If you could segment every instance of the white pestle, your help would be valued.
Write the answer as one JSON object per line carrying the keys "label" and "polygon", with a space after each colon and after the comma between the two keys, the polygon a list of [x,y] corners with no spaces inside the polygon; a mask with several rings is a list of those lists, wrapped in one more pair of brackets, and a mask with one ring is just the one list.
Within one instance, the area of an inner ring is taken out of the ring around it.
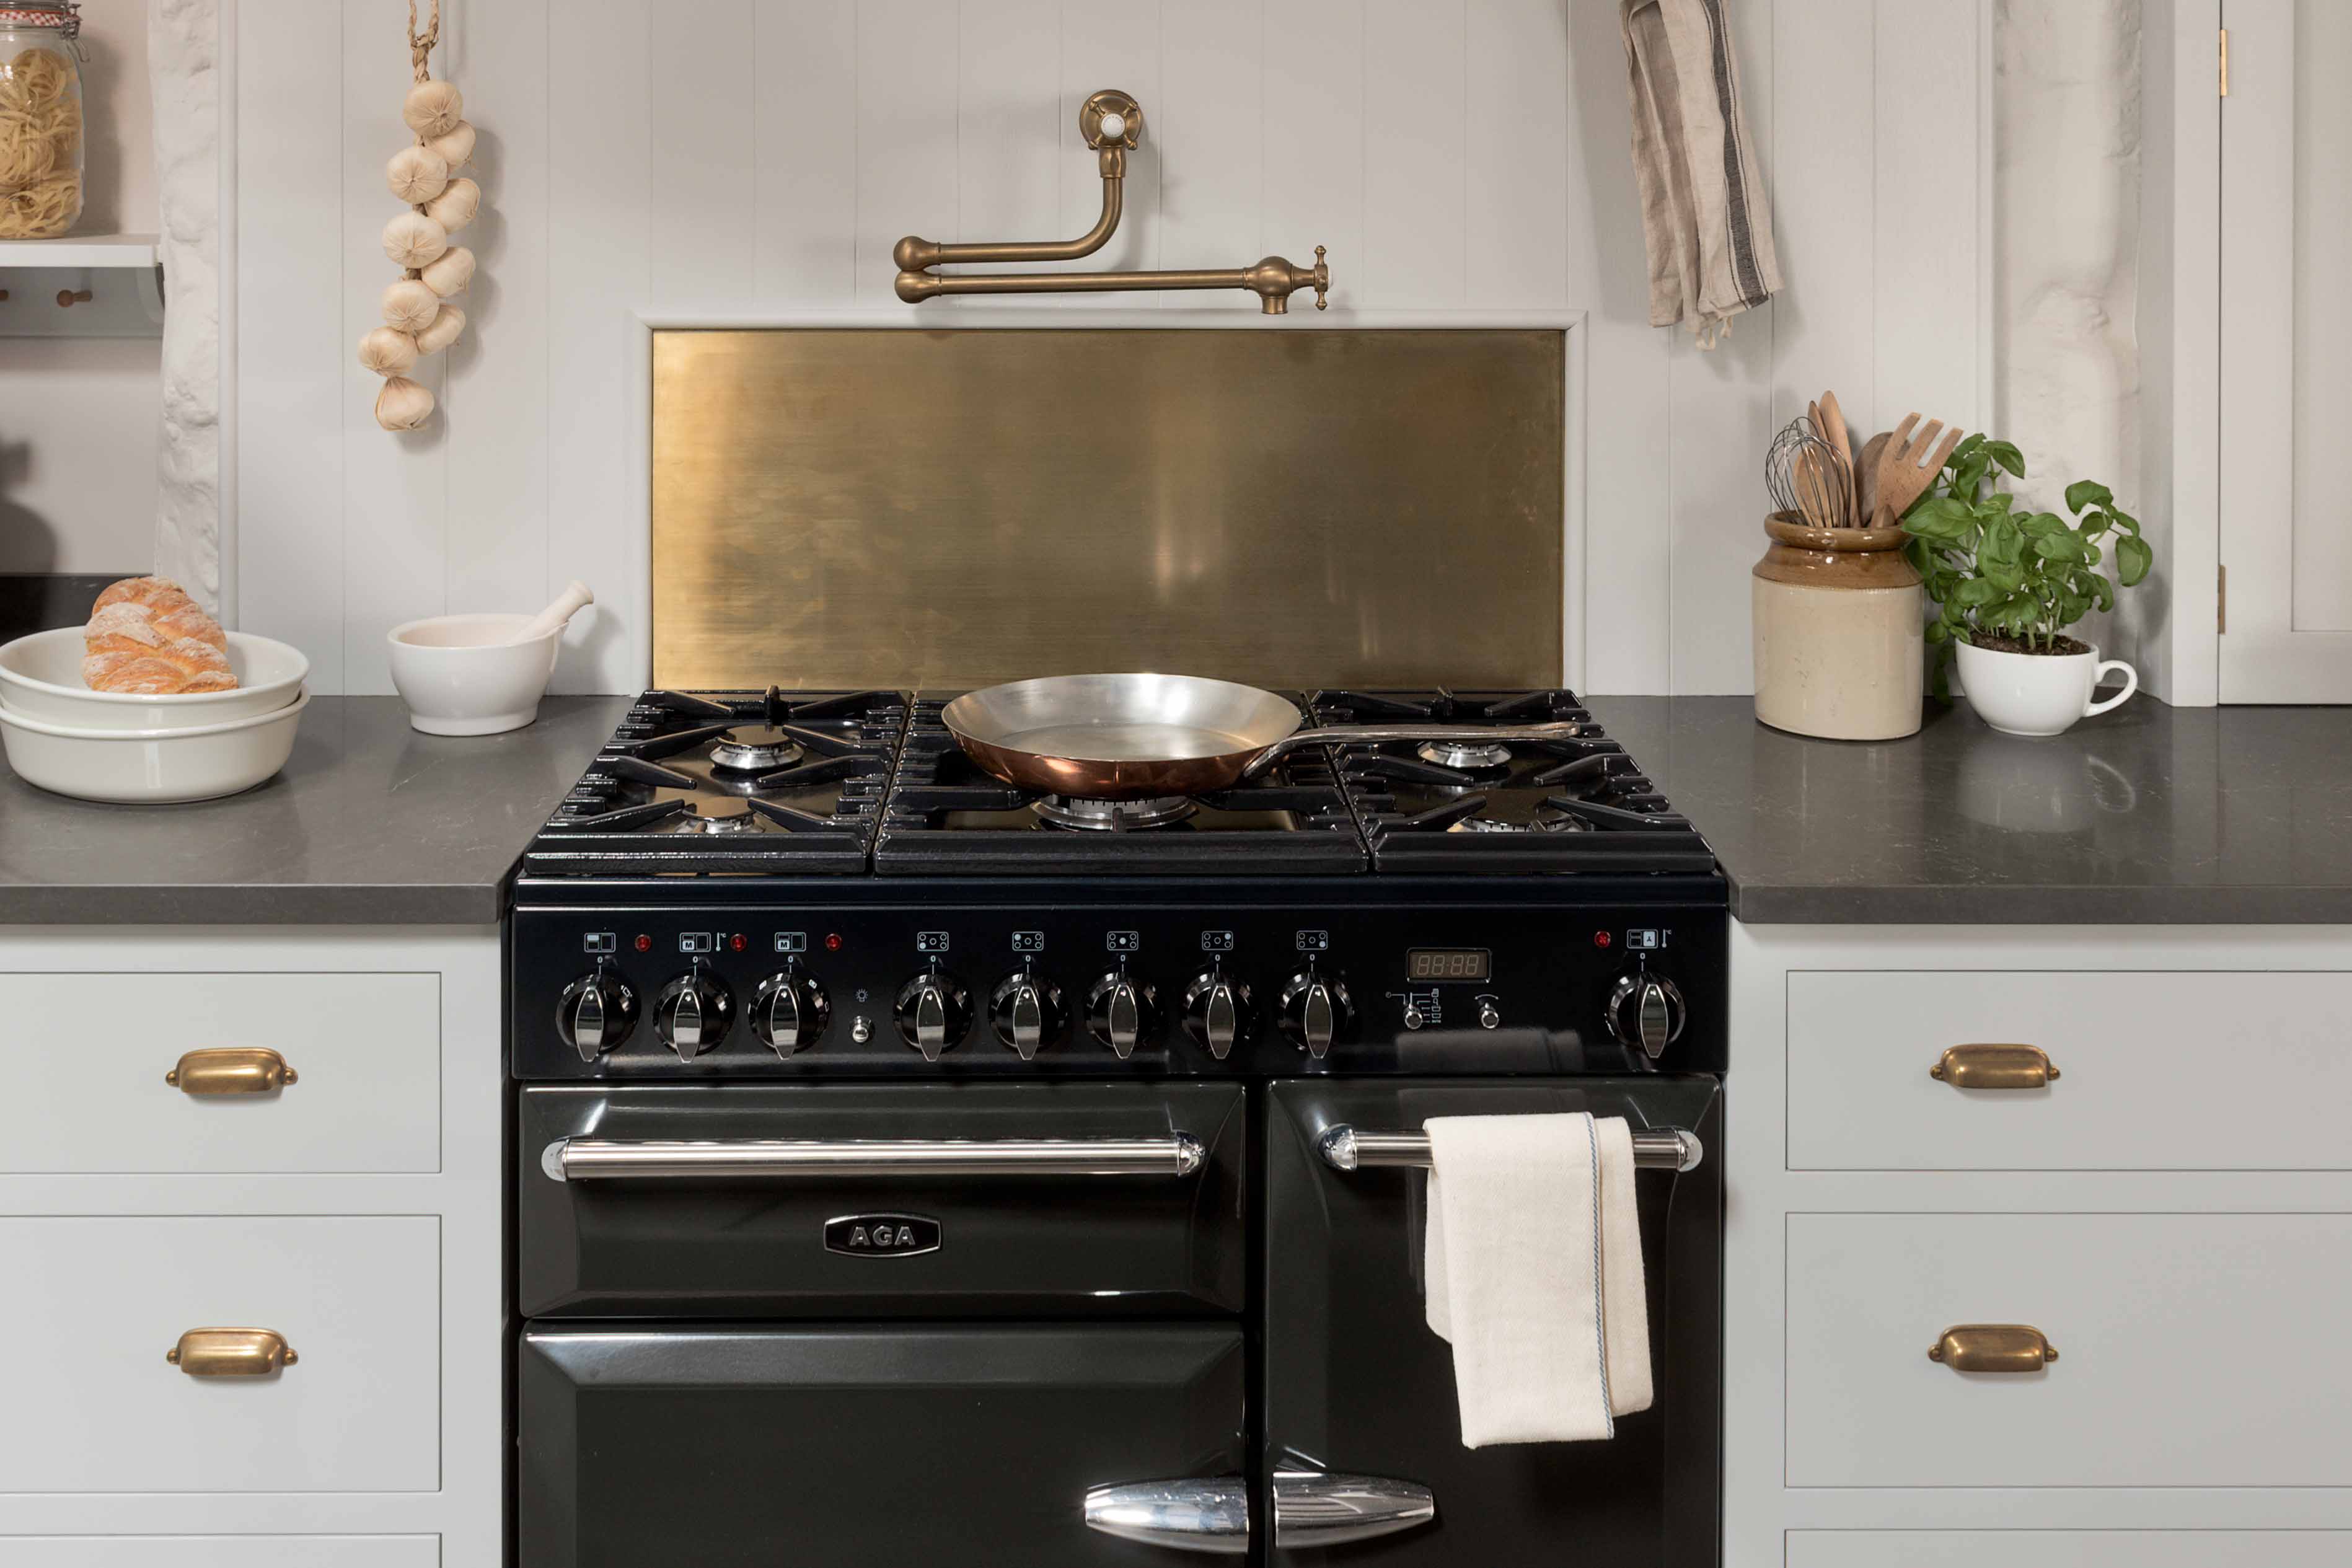
{"label": "white pestle", "polygon": [[509,640],[509,646],[533,641],[563,626],[578,610],[593,602],[593,591],[583,583],[574,579],[558,597]]}

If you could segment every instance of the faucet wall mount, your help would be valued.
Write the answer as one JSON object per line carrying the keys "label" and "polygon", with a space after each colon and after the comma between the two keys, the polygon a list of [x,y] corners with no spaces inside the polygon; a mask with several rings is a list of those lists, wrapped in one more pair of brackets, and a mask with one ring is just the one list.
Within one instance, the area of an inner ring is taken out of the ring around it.
{"label": "faucet wall mount", "polygon": [[909,236],[898,241],[892,255],[898,268],[895,289],[900,300],[915,304],[941,294],[1243,289],[1258,294],[1264,314],[1286,314],[1290,294],[1309,287],[1317,290],[1317,309],[1328,309],[1328,271],[1323,246],[1317,246],[1314,268],[1299,268],[1282,257],[1270,256],[1242,268],[1120,272],[1053,272],[942,275],[934,269],[946,264],[1067,262],[1095,253],[1112,238],[1121,218],[1128,153],[1139,144],[1144,121],[1142,108],[1128,93],[1107,89],[1090,95],[1080,107],[1077,126],[1087,146],[1096,151],[1103,185],[1102,215],[1087,233],[1068,241],[947,244]]}

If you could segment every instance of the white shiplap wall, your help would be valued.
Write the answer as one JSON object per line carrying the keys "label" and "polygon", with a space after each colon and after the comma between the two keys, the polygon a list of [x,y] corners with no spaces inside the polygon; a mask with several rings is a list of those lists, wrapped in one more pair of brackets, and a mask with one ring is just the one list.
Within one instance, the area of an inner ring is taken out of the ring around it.
{"label": "white shiplap wall", "polygon": [[[1586,684],[1601,692],[1748,689],[1748,569],[1760,550],[1760,457],[1771,429],[1828,384],[1868,429],[1915,407],[1971,424],[1985,405],[1988,252],[1982,235],[1990,0],[1729,0],[1752,129],[1771,179],[1787,291],[1709,354],[1646,322],[1646,278],[1629,157],[1623,49],[1613,0],[448,0],[437,72],[460,83],[480,132],[488,214],[464,237],[480,258],[465,342],[426,374],[444,411],[427,431],[393,437],[369,416],[374,382],[351,357],[392,274],[374,237],[394,208],[379,171],[403,140],[404,9],[390,0],[237,0],[236,363],[242,624],[306,647],[319,690],[387,691],[382,637],[397,621],[442,611],[533,607],[575,574],[611,590],[637,575],[646,517],[633,467],[638,315],[901,309],[890,294],[896,238],[1060,237],[1092,221],[1100,186],[1073,130],[1076,101],[1105,85],[1133,91],[1149,117],[1119,237],[1089,266],[1215,267],[1331,248],[1334,310],[1588,311]],[[631,605],[617,594],[575,626],[558,687],[620,691],[641,684]],[[1055,309],[1130,308],[1152,296],[1075,296],[1019,301]],[[1005,301],[955,301],[925,316],[983,321]],[[1161,302],[1254,310],[1242,293]]]}

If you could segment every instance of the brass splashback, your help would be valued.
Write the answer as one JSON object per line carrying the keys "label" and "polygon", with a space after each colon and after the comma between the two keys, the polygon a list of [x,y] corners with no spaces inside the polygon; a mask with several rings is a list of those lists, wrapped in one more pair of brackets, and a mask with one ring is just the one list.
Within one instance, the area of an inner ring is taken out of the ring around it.
{"label": "brass splashback", "polygon": [[681,688],[970,687],[1051,673],[1160,669],[1264,684],[1540,686],[1563,676],[1563,342],[1559,331],[975,329],[662,330],[654,334],[653,678]]}

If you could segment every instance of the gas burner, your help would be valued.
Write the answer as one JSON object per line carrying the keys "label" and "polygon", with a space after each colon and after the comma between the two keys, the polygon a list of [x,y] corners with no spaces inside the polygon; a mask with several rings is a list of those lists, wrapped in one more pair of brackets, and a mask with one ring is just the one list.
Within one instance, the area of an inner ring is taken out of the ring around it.
{"label": "gas burner", "polygon": [[1030,809],[1045,821],[1065,828],[1099,832],[1156,827],[1183,821],[1194,815],[1197,804],[1185,796],[1173,796],[1128,801],[1110,801],[1046,795],[1032,802]]}
{"label": "gas burner", "polygon": [[765,772],[788,766],[803,758],[805,751],[796,739],[772,725],[740,724],[730,728],[712,741],[708,754],[713,767],[736,772]]}
{"label": "gas burner", "polygon": [[719,836],[759,833],[764,830],[762,823],[749,811],[728,814],[709,814],[690,809],[663,826],[660,830],[677,834],[692,834]]}
{"label": "gas burner", "polygon": [[1418,747],[1416,754],[1423,761],[1440,766],[1463,770],[1491,770],[1507,766],[1514,756],[1509,745],[1496,742],[1477,743],[1462,741],[1425,742]]}

